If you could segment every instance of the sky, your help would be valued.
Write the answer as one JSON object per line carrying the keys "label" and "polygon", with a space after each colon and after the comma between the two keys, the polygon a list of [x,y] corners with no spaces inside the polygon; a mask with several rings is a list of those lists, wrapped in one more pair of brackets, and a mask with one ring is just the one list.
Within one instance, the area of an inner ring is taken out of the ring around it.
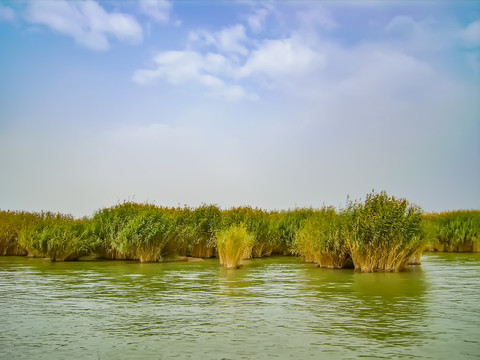
{"label": "sky", "polygon": [[405,198],[429,212],[480,208],[480,1],[254,1],[150,0],[128,1],[0,0],[0,209],[61,212],[90,217],[96,210],[125,201],[147,202],[166,206],[216,204],[224,208],[246,205],[268,209],[290,209],[296,207],[345,206],[348,197],[361,200],[368,192],[386,190],[389,195]]}

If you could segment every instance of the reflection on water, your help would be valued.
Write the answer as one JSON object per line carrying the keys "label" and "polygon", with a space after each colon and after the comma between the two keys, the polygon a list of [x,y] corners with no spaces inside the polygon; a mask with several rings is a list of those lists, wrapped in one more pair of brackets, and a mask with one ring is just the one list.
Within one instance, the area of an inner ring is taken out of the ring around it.
{"label": "reflection on water", "polygon": [[282,257],[247,261],[241,270],[229,270],[219,267],[217,260],[189,263],[144,264],[116,261],[52,263],[38,259],[0,257],[0,336],[1,358],[63,359],[67,357],[104,358],[256,359],[359,358],[451,358],[459,355],[463,358],[478,358],[480,354],[480,323],[477,319],[480,308],[480,254],[433,254],[425,256],[423,267],[411,266],[407,272],[396,274],[386,273],[366,274],[345,270],[319,269],[296,258]]}

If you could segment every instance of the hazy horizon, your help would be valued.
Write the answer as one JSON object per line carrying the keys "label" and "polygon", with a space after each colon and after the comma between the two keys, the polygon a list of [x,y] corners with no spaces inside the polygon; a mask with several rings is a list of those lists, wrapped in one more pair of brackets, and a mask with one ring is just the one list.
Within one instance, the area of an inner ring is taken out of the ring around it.
{"label": "hazy horizon", "polygon": [[329,205],[343,207],[347,198],[362,199],[373,189],[407,199],[428,212],[480,208],[480,2],[468,1],[379,2],[375,1],[177,1],[155,0],[127,1],[0,1],[0,209],[70,213],[79,217],[128,199],[165,206],[215,204],[223,208],[242,205],[272,209]]}

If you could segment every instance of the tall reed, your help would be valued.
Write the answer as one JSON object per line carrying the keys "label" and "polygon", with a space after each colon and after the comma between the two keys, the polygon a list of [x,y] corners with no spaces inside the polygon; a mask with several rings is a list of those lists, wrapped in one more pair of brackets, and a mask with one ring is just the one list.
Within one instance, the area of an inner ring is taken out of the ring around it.
{"label": "tall reed", "polygon": [[29,256],[49,258],[52,262],[61,261],[75,260],[91,251],[93,245],[91,239],[87,235],[84,224],[81,220],[76,220],[72,217],[67,215],[48,213],[41,213],[36,221],[28,224],[23,227],[19,234],[19,244],[25,248]]}
{"label": "tall reed", "polygon": [[295,247],[294,243],[298,232],[301,228],[304,222],[315,214],[315,210],[311,208],[296,208],[292,210],[285,210],[278,213],[277,228],[278,240],[278,244],[273,253],[277,253],[285,255],[293,255],[295,252]]}
{"label": "tall reed", "polygon": [[299,255],[304,256],[306,261],[316,263],[318,267],[333,268],[344,268],[353,266],[350,254],[344,236],[344,221],[345,215],[337,213],[333,207],[325,208],[318,211],[307,220],[297,234],[294,243],[295,252]]}
{"label": "tall reed", "polygon": [[413,254],[424,245],[425,237],[422,227],[422,211],[416,206],[410,205],[407,200],[390,197],[385,192],[377,193],[372,192],[366,196],[365,202],[349,202],[345,213],[347,221],[345,235],[348,248],[356,269],[366,272],[381,271],[399,271],[404,270]]}
{"label": "tall reed", "polygon": [[480,210],[464,210],[462,211],[457,211],[445,212],[437,214],[429,214],[425,216],[426,220],[434,230],[434,234],[430,242],[430,248],[435,251],[458,252],[480,252]]}
{"label": "tall reed", "polygon": [[188,224],[191,228],[190,232],[191,236],[191,241],[190,252],[192,256],[197,257],[208,258],[214,256],[216,248],[215,234],[220,228],[222,219],[221,216],[221,212],[218,206],[214,205],[208,205],[204,204],[194,210],[193,209],[191,222]]}
{"label": "tall reed", "polygon": [[217,235],[216,239],[217,243],[217,247],[221,265],[227,268],[231,269],[240,268],[242,259],[246,257],[244,256],[251,250],[255,240],[253,235],[248,232],[245,226],[233,226],[220,231]]}
{"label": "tall reed", "polygon": [[4,256],[7,255],[13,255],[22,256],[27,255],[26,249],[18,243],[20,231],[28,224],[37,221],[38,214],[26,212],[6,211],[0,211],[0,255]]}
{"label": "tall reed", "polygon": [[113,248],[121,254],[127,254],[130,258],[144,262],[156,262],[162,260],[162,251],[166,246],[174,232],[174,220],[173,216],[150,209],[139,213],[130,220],[122,229],[112,243]]}

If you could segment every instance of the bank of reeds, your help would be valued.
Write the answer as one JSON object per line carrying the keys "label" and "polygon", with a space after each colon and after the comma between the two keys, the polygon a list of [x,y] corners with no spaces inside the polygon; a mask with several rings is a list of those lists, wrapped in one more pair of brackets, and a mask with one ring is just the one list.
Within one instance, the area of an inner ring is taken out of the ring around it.
{"label": "bank of reeds", "polygon": [[189,253],[194,257],[209,258],[214,256],[216,251],[215,234],[221,229],[222,213],[218,206],[214,205],[209,205],[203,204],[203,205],[195,209],[191,212],[191,218],[187,225],[190,239]]}
{"label": "bank of reeds", "polygon": [[476,210],[422,215],[419,208],[410,204],[404,199],[396,199],[383,192],[369,194],[364,201],[349,202],[347,208],[338,210],[325,207],[321,209],[299,208],[283,211],[266,211],[258,208],[240,207],[222,210],[216,205],[203,205],[197,208],[181,207],[173,208],[127,202],[97,211],[91,218],[75,219],[71,216],[59,214],[0,211],[0,255],[24,255],[44,257],[56,261],[74,260],[84,255],[106,259],[127,259],[149,262],[162,261],[166,258],[183,258],[190,256],[206,258],[220,255],[218,247],[218,236],[228,230],[240,232],[243,228],[252,239],[249,247],[243,248],[242,258],[263,257],[273,254],[300,255],[322,267],[340,268],[350,266],[352,260],[356,268],[362,271],[399,271],[404,269],[408,263],[419,263],[421,254],[428,240],[428,249],[440,251],[479,251],[480,225],[480,211]]}
{"label": "bank of reeds", "polygon": [[187,239],[192,230],[187,228],[189,224],[190,213],[189,209],[178,209],[157,207],[149,204],[138,204],[127,202],[110,208],[102,209],[93,216],[90,229],[90,235],[96,245],[94,253],[96,257],[110,259],[130,259],[142,262],[154,262],[161,261],[163,256],[173,253],[185,254],[187,245],[183,239]]}
{"label": "bank of reeds", "polygon": [[28,254],[25,248],[18,243],[19,235],[23,227],[24,227],[31,222],[36,220],[36,215],[28,212],[4,211],[0,211],[0,256],[6,256],[10,255],[19,256],[23,256]]}
{"label": "bank of reeds", "polygon": [[461,211],[455,211],[427,214],[425,216],[425,220],[431,230],[430,242],[427,248],[432,251],[453,252],[480,252],[480,210],[465,210]]}
{"label": "bank of reeds", "polygon": [[92,249],[92,243],[87,233],[84,220],[76,220],[72,217],[67,215],[44,212],[36,215],[35,220],[26,223],[19,232],[18,244],[26,250],[28,256],[48,258],[53,262],[58,261],[62,261],[75,260],[84,255],[88,254]]}
{"label": "bank of reeds", "polygon": [[227,229],[233,226],[244,226],[246,229],[253,237],[252,250],[245,253],[245,258],[253,257],[258,258],[266,256],[270,256],[278,244],[277,223],[276,212],[269,212],[256,208],[255,209],[248,207],[238,207],[223,211],[222,229]]}
{"label": "bank of reeds", "polygon": [[338,214],[334,208],[330,207],[325,207],[312,215],[304,224],[300,231],[298,232],[293,245],[295,253],[304,257],[306,261],[315,263],[318,267],[331,268],[341,268],[354,267],[345,238],[345,220],[346,218],[344,214]]}
{"label": "bank of reeds", "polygon": [[364,202],[350,202],[345,212],[346,220],[346,226],[345,237],[355,268],[363,272],[384,271],[401,271],[405,269],[413,255],[424,246],[425,236],[422,224],[422,214],[421,209],[414,205],[410,205],[406,199],[398,199],[388,196],[385,192],[377,193],[373,192],[367,195]]}
{"label": "bank of reeds", "polygon": [[252,248],[255,242],[255,239],[253,235],[249,233],[246,227],[242,225],[238,226],[234,225],[226,229],[219,231],[216,238],[218,253],[221,265],[229,269],[240,268],[242,259],[250,257],[247,254],[252,251]]}
{"label": "bank of reeds", "polygon": [[305,222],[317,212],[317,210],[310,208],[294,208],[296,209],[281,211],[278,215],[277,226],[278,240],[276,248],[274,249],[274,253],[286,255],[292,255],[296,254],[295,246],[294,244],[297,234],[300,230]]}

